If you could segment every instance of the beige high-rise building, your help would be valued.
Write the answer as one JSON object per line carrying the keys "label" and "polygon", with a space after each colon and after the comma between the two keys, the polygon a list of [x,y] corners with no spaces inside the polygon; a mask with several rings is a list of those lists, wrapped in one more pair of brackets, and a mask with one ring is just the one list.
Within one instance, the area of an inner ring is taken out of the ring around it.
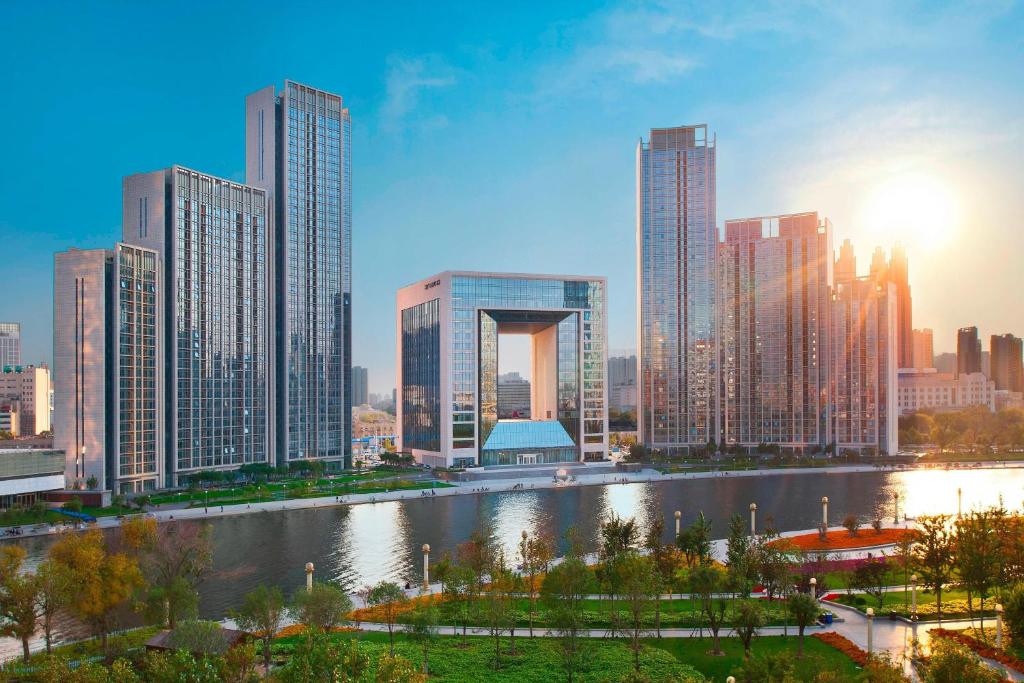
{"label": "beige high-rise building", "polygon": [[17,434],[22,436],[35,435],[50,430],[49,396],[50,372],[46,366],[6,366],[0,369],[0,404],[17,407],[18,425]]}
{"label": "beige high-rise building", "polygon": [[68,487],[82,487],[94,479],[96,489],[127,493],[160,488],[163,470],[162,385],[161,376],[162,356],[157,341],[162,322],[158,255],[153,250],[119,243],[115,249],[73,250],[57,253],[54,262],[54,446],[66,454],[65,477]]}
{"label": "beige high-rise building", "polygon": [[828,399],[830,318],[833,257],[831,224],[815,212],[725,221],[725,239],[718,251],[718,303],[719,321],[722,445],[752,447],[764,443],[806,449],[823,449],[831,442]]}
{"label": "beige high-rise building", "polygon": [[929,369],[934,367],[933,330],[929,328],[913,329],[912,333],[913,341],[913,348],[912,352],[913,360],[913,368],[919,370]]}
{"label": "beige high-rise building", "polygon": [[875,448],[882,454],[896,454],[898,447],[897,365],[896,324],[897,308],[895,285],[870,276],[836,284],[835,288],[832,324],[832,417],[837,450]]}

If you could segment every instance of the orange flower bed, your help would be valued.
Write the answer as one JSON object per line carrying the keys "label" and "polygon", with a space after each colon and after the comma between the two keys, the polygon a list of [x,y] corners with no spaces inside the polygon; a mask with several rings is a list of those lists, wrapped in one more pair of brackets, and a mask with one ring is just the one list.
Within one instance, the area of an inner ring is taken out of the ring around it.
{"label": "orange flower bed", "polygon": [[914,529],[883,528],[880,533],[872,529],[862,530],[855,536],[851,536],[847,530],[834,530],[827,533],[823,543],[817,532],[779,539],[772,544],[789,546],[798,550],[811,551],[845,550],[877,546],[894,544],[916,533]]}
{"label": "orange flower bed", "polygon": [[868,653],[860,648],[847,638],[833,631],[819,632],[811,634],[811,637],[815,638],[848,656],[851,660],[859,666],[864,667],[867,663],[869,659]]}
{"label": "orange flower bed", "polygon": [[[386,614],[383,606],[373,606],[354,610],[346,615],[346,618],[355,622],[381,622],[386,621]],[[398,614],[403,614],[412,610],[418,606],[427,603],[431,603],[438,604],[445,599],[443,595],[437,594],[413,597],[398,606],[396,612]]]}
{"label": "orange flower bed", "polygon": [[938,628],[929,631],[929,636],[945,638],[961,644],[965,646],[980,656],[989,659],[994,660],[1020,673],[1024,673],[1024,661],[1004,651],[998,650],[994,647],[962,632]]}

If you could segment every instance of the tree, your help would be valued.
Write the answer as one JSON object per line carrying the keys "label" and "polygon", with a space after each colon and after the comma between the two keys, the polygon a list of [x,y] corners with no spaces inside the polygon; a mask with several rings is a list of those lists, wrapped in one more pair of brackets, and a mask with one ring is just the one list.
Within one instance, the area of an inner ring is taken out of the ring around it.
{"label": "tree", "polygon": [[100,530],[92,530],[84,533],[66,534],[50,548],[50,559],[56,570],[63,574],[63,580],[73,587],[66,604],[69,612],[90,627],[93,633],[100,637],[104,654],[108,655],[108,634],[116,625],[119,612],[125,607],[136,592],[144,588],[145,582],[136,560],[125,553],[109,551]]}
{"label": "tree", "polygon": [[389,652],[394,655],[394,626],[398,616],[408,601],[407,596],[396,583],[388,581],[381,581],[372,588],[368,596],[368,604],[372,607],[378,607],[388,627],[389,639]]}
{"label": "tree", "polygon": [[944,585],[952,579],[952,568],[953,538],[949,528],[949,516],[945,515],[921,516],[918,521],[919,533],[913,549],[914,564],[923,583],[935,592],[937,604],[937,616],[940,623],[942,615],[942,592]]}
{"label": "tree", "polygon": [[68,582],[66,576],[51,561],[47,560],[39,564],[36,573],[37,589],[36,602],[37,610],[44,636],[46,652],[51,653],[53,640],[54,620],[69,599],[73,588]]}
{"label": "tree", "polygon": [[991,594],[992,589],[999,576],[1001,543],[996,530],[1004,525],[1000,509],[974,511],[963,516],[955,522],[955,566],[959,577],[968,594],[968,610],[973,613],[972,598],[976,594],[981,600],[980,620],[981,632],[984,633],[984,619],[985,601]]}
{"label": "tree", "polygon": [[711,560],[711,526],[701,511],[697,519],[680,533],[677,539],[677,545],[684,555],[688,568],[699,564],[708,564]]}
{"label": "tree", "polygon": [[525,587],[529,600],[529,628],[530,638],[534,637],[533,627],[537,606],[537,600],[540,589],[540,578],[546,573],[554,555],[552,545],[547,538],[537,535],[530,537],[524,530],[519,546],[519,551]]}
{"label": "tree", "polygon": [[861,525],[860,519],[852,513],[845,516],[842,524],[844,528],[846,528],[850,536],[857,536],[859,528]]}
{"label": "tree", "polygon": [[474,530],[468,541],[458,545],[456,555],[458,562],[471,571],[471,580],[467,586],[466,596],[467,602],[467,611],[471,608],[481,593],[484,582],[484,577],[491,566],[493,561],[494,548],[491,539],[478,530]]}
{"label": "tree", "polygon": [[618,558],[615,565],[622,600],[626,606],[626,616],[621,631],[626,638],[633,653],[635,671],[640,672],[640,653],[643,647],[642,640],[650,626],[657,596],[661,587],[657,579],[657,571],[652,559],[631,552]]}
{"label": "tree", "polygon": [[408,613],[406,623],[406,634],[409,639],[421,647],[423,654],[422,670],[424,675],[429,674],[429,663],[428,658],[429,648],[436,638],[438,630],[438,623],[440,619],[439,611],[433,603],[425,602],[418,605]]}
{"label": "tree", "polygon": [[738,514],[734,514],[730,519],[726,553],[726,563],[730,586],[737,595],[748,596],[752,587],[751,574],[751,539],[747,532],[744,518]]}
{"label": "tree", "polygon": [[470,593],[473,576],[472,570],[462,564],[446,562],[443,559],[434,575],[441,581],[442,591],[447,597],[448,601],[456,607],[452,612],[453,622],[453,634],[461,620],[462,626],[462,641],[464,646],[467,642],[467,627],[469,619],[470,599]]}
{"label": "tree", "polygon": [[661,594],[666,590],[671,591],[675,572],[678,565],[677,558],[677,552],[674,545],[667,545],[662,542],[664,523],[661,518],[656,517],[645,535],[644,546],[652,563],[653,577],[655,584],[655,608],[654,623],[657,636],[661,638]]}
{"label": "tree", "polygon": [[229,647],[229,642],[220,625],[216,622],[199,620],[186,620],[179,623],[176,628],[171,631],[169,638],[169,645],[174,649],[182,649],[197,655],[223,655]]}
{"label": "tree", "polygon": [[39,589],[35,574],[28,573],[22,574],[20,570],[26,553],[21,547],[8,545],[0,548],[0,634],[21,640],[24,662],[28,662],[30,657],[29,642],[38,627],[37,598]]}
{"label": "tree", "polygon": [[271,647],[273,639],[281,628],[285,614],[285,602],[283,594],[279,588],[261,585],[244,595],[242,606],[231,615],[242,629],[252,633],[262,640],[264,668],[269,671],[271,656]]}
{"label": "tree", "polygon": [[289,614],[293,620],[308,627],[312,626],[328,632],[346,622],[346,614],[352,610],[352,602],[348,595],[338,587],[322,582],[314,582],[310,591],[303,588],[297,590],[293,597],[292,603],[289,609]]}
{"label": "tree", "polygon": [[818,601],[812,596],[806,593],[795,593],[788,598],[786,607],[789,613],[793,618],[799,632],[798,658],[802,658],[804,650],[804,634],[806,627],[814,623],[817,619],[820,612]]}
{"label": "tree", "polygon": [[358,680],[367,670],[369,663],[369,657],[359,649],[356,639],[350,640],[347,650],[331,639],[325,632],[315,626],[309,626],[306,631],[306,637],[298,641],[286,664],[274,677],[282,683],[309,683],[313,681],[341,681]]}
{"label": "tree", "polygon": [[513,590],[512,577],[506,565],[503,550],[498,550],[493,559],[493,563],[490,570],[490,582],[487,590],[483,607],[483,615],[488,632],[495,642],[495,669],[501,669],[500,644],[500,639],[503,632],[510,631],[513,635],[512,651],[514,655],[514,615],[512,610],[511,595]]}
{"label": "tree", "polygon": [[916,529],[902,534],[898,539],[891,555],[892,559],[902,572],[904,583],[904,608],[909,607],[909,578],[913,561],[913,547],[916,542]]}
{"label": "tree", "polygon": [[784,592],[791,579],[793,562],[792,553],[792,548],[780,539],[772,539],[771,534],[763,534],[755,543],[753,553],[753,561],[759,578],[769,602],[780,593]]}
{"label": "tree", "polygon": [[743,645],[745,658],[749,658],[752,639],[760,627],[764,626],[766,620],[764,612],[760,605],[755,602],[745,600],[740,602],[734,614],[732,621],[732,626]]}
{"label": "tree", "polygon": [[600,556],[602,560],[612,559],[636,547],[639,535],[639,528],[633,518],[625,519],[617,516],[613,511],[600,527]]}
{"label": "tree", "polygon": [[153,518],[136,518],[127,521],[121,526],[126,545],[139,554],[141,567],[150,587],[145,598],[150,616],[157,616],[173,631],[179,617],[193,615],[198,605],[198,586],[212,567],[212,550],[209,526],[205,524],[173,522],[157,525]]}
{"label": "tree", "polygon": [[714,565],[708,564],[698,566],[691,570],[689,578],[692,592],[699,602],[700,608],[712,633],[713,647],[712,654],[717,655],[721,654],[719,631],[724,622],[727,602],[722,594],[726,587],[726,576],[725,571]]}
{"label": "tree", "polygon": [[[591,583],[591,574],[575,548],[571,546],[569,555],[560,563],[552,567],[544,579],[542,587],[542,600],[548,612],[548,619],[557,635],[557,646],[563,670],[571,683],[580,667],[584,651],[584,638],[580,635],[585,626],[583,602]],[[573,530],[569,530],[568,537],[573,538]]]}
{"label": "tree", "polygon": [[862,591],[875,598],[879,608],[883,607],[889,569],[889,563],[883,558],[868,558],[857,563],[853,572],[852,582],[855,588]]}

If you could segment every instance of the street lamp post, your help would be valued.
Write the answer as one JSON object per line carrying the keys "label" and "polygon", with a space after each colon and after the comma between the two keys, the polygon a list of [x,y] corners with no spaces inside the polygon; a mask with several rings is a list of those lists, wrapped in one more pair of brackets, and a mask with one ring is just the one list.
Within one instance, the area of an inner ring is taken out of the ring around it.
{"label": "street lamp post", "polygon": [[823,496],[821,500],[822,506],[822,524],[826,531],[828,527],[828,505],[829,501],[827,496]]}
{"label": "street lamp post", "polygon": [[306,578],[306,587],[307,593],[311,592],[313,583],[314,564],[311,562],[307,562],[305,566]]}
{"label": "street lamp post", "polygon": [[916,573],[911,575],[911,585],[912,589],[911,596],[911,617],[915,622],[917,619],[917,588],[918,578]]}
{"label": "street lamp post", "polygon": [[867,652],[869,656],[873,654],[873,631],[874,609],[869,606],[866,611],[867,621]]}
{"label": "street lamp post", "polygon": [[817,599],[817,593],[816,591],[817,581],[815,577],[810,577],[810,592],[811,596]]}
{"label": "street lamp post", "polygon": [[894,524],[899,524],[899,493],[895,491],[894,496]]}
{"label": "street lamp post", "polygon": [[962,515],[962,488],[958,487],[957,491],[958,501],[958,509],[957,516],[959,519]]}
{"label": "street lamp post", "polygon": [[750,513],[750,531],[752,537],[756,534],[756,513],[757,507],[756,503],[751,502],[749,507]]}
{"label": "street lamp post", "polygon": [[677,539],[681,532],[681,512],[677,510],[674,512],[675,526],[675,533]]}
{"label": "street lamp post", "polygon": [[422,548],[423,556],[423,584],[425,592],[429,590],[429,558],[430,548],[429,544],[423,544]]}

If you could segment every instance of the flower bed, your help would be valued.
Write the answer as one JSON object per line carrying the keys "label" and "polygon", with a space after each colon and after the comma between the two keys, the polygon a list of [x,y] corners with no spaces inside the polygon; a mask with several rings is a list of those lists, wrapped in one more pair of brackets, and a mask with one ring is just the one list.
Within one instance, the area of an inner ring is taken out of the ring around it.
{"label": "flower bed", "polygon": [[811,636],[836,649],[846,655],[859,666],[864,667],[867,663],[869,659],[869,654],[847,638],[833,631],[812,633]]}
{"label": "flower bed", "polygon": [[851,535],[847,530],[835,530],[827,532],[824,543],[817,532],[790,537],[781,538],[773,543],[804,551],[827,551],[846,550],[896,544],[906,537],[914,535],[916,531],[911,529],[891,528],[884,528],[880,532],[870,529],[860,531],[855,535]]}
{"label": "flower bed", "polygon": [[1003,650],[998,650],[994,647],[962,632],[940,628],[936,628],[929,631],[929,635],[933,637],[945,638],[964,645],[981,657],[996,661],[1020,673],[1024,673],[1024,661]]}
{"label": "flower bed", "polygon": [[[382,622],[386,621],[386,610],[382,605],[356,609],[346,615],[346,618],[354,622]],[[403,614],[413,610],[419,605],[430,602],[438,604],[444,601],[444,596],[437,594],[413,597],[397,606],[396,614]]]}

